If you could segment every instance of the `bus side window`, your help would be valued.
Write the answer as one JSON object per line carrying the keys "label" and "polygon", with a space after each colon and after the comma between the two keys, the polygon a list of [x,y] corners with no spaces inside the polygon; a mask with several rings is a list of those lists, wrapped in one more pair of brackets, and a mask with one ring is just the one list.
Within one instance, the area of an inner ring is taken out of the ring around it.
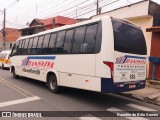
{"label": "bus side window", "polygon": [[33,41],[33,38],[30,38],[29,41],[30,41],[28,46],[27,53],[27,54],[31,54],[31,50]]}
{"label": "bus side window", "polygon": [[56,44],[55,53],[59,53],[57,54],[62,53],[63,53],[64,41],[66,31],[60,31],[58,34]]}
{"label": "bus side window", "polygon": [[29,42],[29,39],[26,39],[25,44],[23,49],[23,53],[24,55],[27,54],[27,50]]}
{"label": "bus side window", "polygon": [[44,40],[44,36],[40,36],[37,44],[37,49],[36,54],[41,54],[42,52],[42,45]]}
{"label": "bus side window", "polygon": [[81,49],[81,44],[83,44],[85,33],[86,30],[86,26],[83,26],[76,28],[74,39],[72,53],[81,53],[82,52]]}
{"label": "bus side window", "polygon": [[50,38],[50,34],[46,34],[44,37],[44,40],[42,48],[42,54],[47,54],[49,50],[48,49],[49,42]]}
{"label": "bus side window", "polygon": [[31,53],[29,54],[34,54],[32,55],[36,54],[36,50],[38,41],[38,37],[35,37],[32,44]]}
{"label": "bus side window", "polygon": [[96,36],[97,32],[98,24],[93,24],[88,26],[87,27],[85,37],[84,43],[83,43],[81,47],[82,47],[82,52],[85,53],[94,53],[95,44],[96,40]]}
{"label": "bus side window", "polygon": [[64,47],[64,52],[67,53],[71,53],[72,41],[73,41],[74,29],[70,29],[72,30],[67,30],[65,38]]}
{"label": "bus side window", "polygon": [[20,40],[18,44],[17,55],[20,55],[21,46],[22,44],[22,40]]}
{"label": "bus side window", "polygon": [[54,48],[55,48],[56,39],[57,37],[57,33],[52,33],[50,38],[48,52],[49,54],[53,54],[55,50]]}
{"label": "bus side window", "polygon": [[95,53],[99,53],[101,49],[102,35],[102,24],[101,20],[98,24],[98,27],[96,39],[95,49]]}
{"label": "bus side window", "polygon": [[22,42],[20,50],[20,54],[23,55],[23,50],[25,42],[25,40],[22,40]]}
{"label": "bus side window", "polygon": [[18,43],[16,43],[13,48],[12,51],[11,55],[13,56],[18,54],[18,51],[19,47]]}

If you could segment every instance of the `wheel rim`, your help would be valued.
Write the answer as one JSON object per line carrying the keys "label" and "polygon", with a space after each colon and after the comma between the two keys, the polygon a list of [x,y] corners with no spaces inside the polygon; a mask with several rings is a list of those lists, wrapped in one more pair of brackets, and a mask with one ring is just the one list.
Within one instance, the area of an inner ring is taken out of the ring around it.
{"label": "wheel rim", "polygon": [[52,90],[55,89],[56,85],[56,80],[52,78],[50,81],[50,87]]}
{"label": "wheel rim", "polygon": [[15,77],[15,70],[13,70],[13,77]]}

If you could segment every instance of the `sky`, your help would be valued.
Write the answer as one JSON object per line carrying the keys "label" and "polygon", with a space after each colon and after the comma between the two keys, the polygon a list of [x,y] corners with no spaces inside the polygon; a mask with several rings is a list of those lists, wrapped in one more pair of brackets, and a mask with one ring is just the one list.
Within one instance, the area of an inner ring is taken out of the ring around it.
{"label": "sky", "polygon": [[[60,15],[72,18],[88,18],[96,14],[96,1],[98,0],[0,0],[0,29],[2,28],[3,22],[3,18],[4,14],[3,13],[5,7],[6,9],[6,27],[13,28],[22,28],[26,27],[26,24],[30,22],[35,18],[43,19]],[[132,3],[137,2],[142,0],[99,0],[99,6],[102,7],[102,12],[103,12],[119,7]],[[152,0],[159,3],[160,3],[160,0]]]}

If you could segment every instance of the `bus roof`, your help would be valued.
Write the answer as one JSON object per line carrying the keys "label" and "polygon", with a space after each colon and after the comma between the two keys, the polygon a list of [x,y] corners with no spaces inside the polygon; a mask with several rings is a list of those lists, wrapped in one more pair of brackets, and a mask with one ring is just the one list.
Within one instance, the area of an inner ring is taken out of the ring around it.
{"label": "bus roof", "polygon": [[34,37],[36,36],[45,34],[58,31],[70,28],[78,26],[87,24],[99,21],[105,17],[109,18],[109,16],[104,16],[102,17],[96,18],[89,20],[87,20],[83,22],[78,23],[71,25],[67,25],[60,27],[59,27],[45,31],[32,35],[22,37],[17,40],[17,41],[20,40]]}

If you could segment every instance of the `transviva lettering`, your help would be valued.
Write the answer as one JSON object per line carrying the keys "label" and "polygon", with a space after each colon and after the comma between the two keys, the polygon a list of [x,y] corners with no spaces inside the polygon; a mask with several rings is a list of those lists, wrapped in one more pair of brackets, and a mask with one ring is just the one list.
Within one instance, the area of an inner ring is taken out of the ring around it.
{"label": "transviva lettering", "polygon": [[35,67],[46,68],[53,68],[54,64],[54,62],[46,61],[28,61],[28,62],[27,66],[31,67]]}
{"label": "transviva lettering", "polygon": [[127,59],[125,63],[128,64],[146,64],[146,61],[145,60],[133,59]]}

